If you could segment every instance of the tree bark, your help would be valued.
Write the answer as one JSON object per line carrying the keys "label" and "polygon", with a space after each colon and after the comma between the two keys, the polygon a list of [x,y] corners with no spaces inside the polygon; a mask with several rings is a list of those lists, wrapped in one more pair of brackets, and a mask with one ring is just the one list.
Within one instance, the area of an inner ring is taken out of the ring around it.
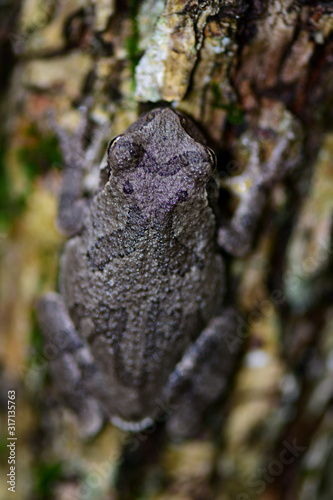
{"label": "tree bark", "polygon": [[[25,0],[0,7],[5,15],[0,32],[2,137],[1,223],[2,295],[4,386],[19,388],[23,415],[30,415],[31,424],[20,424],[28,463],[21,465],[23,476],[36,478],[20,484],[21,499],[127,498],[199,498],[248,500],[329,499],[331,491],[333,366],[332,280],[333,148],[333,1],[215,0],[66,0]],[[185,112],[197,122],[218,155],[218,178],[221,191],[220,209],[228,220],[236,211],[239,202],[250,193],[257,174],[251,163],[256,153],[259,158],[258,169],[270,160],[279,141],[292,137],[281,165],[281,175],[272,186],[248,257],[236,259],[226,255],[230,277],[230,294],[236,296],[242,315],[239,331],[243,333],[244,357],[230,383],[228,397],[209,413],[205,427],[197,439],[184,443],[170,443],[161,427],[155,433],[129,436],[109,426],[90,443],[81,439],[74,422],[58,401],[46,374],[45,354],[31,313],[35,299],[42,291],[56,288],[57,260],[63,240],[54,227],[56,198],[59,191],[61,158],[47,116],[53,109],[56,121],[73,132],[79,120],[79,106],[89,101],[91,128],[110,123],[110,138],[123,132],[142,112],[163,104]],[[38,445],[31,446],[31,434]]]}

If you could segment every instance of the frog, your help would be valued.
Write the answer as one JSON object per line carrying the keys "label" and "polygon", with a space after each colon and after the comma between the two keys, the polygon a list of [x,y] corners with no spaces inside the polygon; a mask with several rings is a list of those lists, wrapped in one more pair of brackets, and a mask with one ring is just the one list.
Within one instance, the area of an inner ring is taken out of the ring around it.
{"label": "frog", "polygon": [[[50,347],[50,368],[57,387],[65,401],[83,423],[87,432],[94,435],[106,420],[125,431],[140,432],[164,420],[171,435],[185,437],[197,434],[208,408],[222,397],[226,391],[243,343],[238,339],[230,350],[230,339],[236,336],[237,308],[226,300],[226,270],[223,243],[227,243],[227,252],[239,255],[241,246],[238,238],[253,232],[253,201],[242,207],[236,223],[229,230],[233,235],[228,239],[228,227],[220,227],[218,204],[219,190],[216,181],[216,157],[196,124],[186,115],[169,107],[161,107],[144,114],[122,134],[112,139],[107,148],[106,161],[101,165],[99,186],[87,196],[84,190],[84,177],[91,159],[84,146],[86,125],[81,125],[73,136],[56,127],[65,165],[59,199],[58,226],[68,238],[60,262],[59,292],[49,292],[37,302],[37,312],[45,342]],[[258,189],[268,180],[259,175],[255,187],[257,193],[255,218],[259,215],[258,205],[266,199],[265,189]],[[274,169],[271,164],[267,170],[277,172],[281,161],[275,157]]]}

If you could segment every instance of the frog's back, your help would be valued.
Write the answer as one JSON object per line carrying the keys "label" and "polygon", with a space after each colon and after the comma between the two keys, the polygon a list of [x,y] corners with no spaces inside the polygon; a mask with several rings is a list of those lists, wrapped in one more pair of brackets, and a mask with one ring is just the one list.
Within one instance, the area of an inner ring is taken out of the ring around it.
{"label": "frog's back", "polygon": [[[134,166],[117,172],[115,167],[109,180],[93,201],[82,233],[67,243],[62,261],[61,286],[70,314],[81,337],[85,338],[104,377],[108,395],[103,403],[110,415],[116,415],[125,421],[139,421],[152,414],[158,397],[169,376],[187,348],[221,307],[223,295],[223,263],[215,247],[215,217],[206,197],[205,184],[208,179],[208,160],[201,145],[191,139],[175,157],[168,150],[163,162],[158,162],[147,144],[140,139],[140,147],[133,153],[138,138],[133,133],[129,139],[125,134],[126,141],[117,141],[114,154],[121,166],[129,159],[125,156],[131,151],[131,161],[136,160]],[[196,162],[202,178],[185,172],[185,168],[195,168],[189,162]]]}

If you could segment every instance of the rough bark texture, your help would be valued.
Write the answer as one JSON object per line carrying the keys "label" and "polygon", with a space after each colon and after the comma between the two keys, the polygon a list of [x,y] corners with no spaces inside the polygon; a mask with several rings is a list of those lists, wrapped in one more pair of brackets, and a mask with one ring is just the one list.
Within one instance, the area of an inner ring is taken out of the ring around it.
{"label": "rough bark texture", "polygon": [[[0,46],[1,138],[0,220],[2,329],[1,359],[2,419],[6,430],[6,390],[18,390],[17,433],[19,439],[17,493],[19,499],[167,499],[270,500],[308,499],[329,500],[332,496],[333,430],[332,408],[333,384],[333,252],[333,175],[332,171],[333,133],[333,1],[151,0],[25,0],[1,4]],[[161,429],[131,437],[108,425],[94,441],[83,441],[72,416],[60,405],[47,374],[47,360],[33,314],[33,303],[43,291],[56,289],[57,261],[63,240],[53,225],[62,164],[56,140],[47,120],[47,112],[54,109],[57,121],[73,131],[78,121],[78,106],[91,101],[90,120],[94,127],[110,122],[110,137],[122,132],[141,112],[163,103],[184,111],[196,120],[219,155],[219,177],[225,201],[222,207],[231,217],[239,199],[248,194],[256,172],[251,166],[255,152],[262,162],[269,159],[277,142],[293,130],[296,138],[283,160],[290,170],[272,189],[249,257],[229,260],[230,287],[236,294],[242,314],[237,333],[246,348],[236,377],[230,383],[229,397],[207,417],[207,428],[197,439],[183,443],[169,443]],[[8,471],[6,446],[0,457],[4,476]],[[0,497],[9,498],[6,483],[2,481]]]}

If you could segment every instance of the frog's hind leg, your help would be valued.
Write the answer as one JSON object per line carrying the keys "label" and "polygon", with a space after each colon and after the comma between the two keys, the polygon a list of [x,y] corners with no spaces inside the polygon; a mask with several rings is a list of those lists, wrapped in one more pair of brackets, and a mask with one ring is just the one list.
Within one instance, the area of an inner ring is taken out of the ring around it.
{"label": "frog's hind leg", "polygon": [[167,427],[170,434],[176,437],[184,438],[195,436],[201,427],[203,415],[209,406],[223,396],[229,386],[229,382],[234,370],[244,343],[242,338],[238,338],[236,334],[237,326],[237,311],[231,308],[226,310],[222,316],[214,318],[184,355],[169,378],[164,390],[162,398],[170,408],[172,412],[167,422]]}
{"label": "frog's hind leg", "polygon": [[79,416],[80,430],[84,435],[93,435],[99,431],[105,418],[102,409],[97,401],[97,392],[100,392],[103,382],[87,347],[80,339],[69,316],[61,296],[52,292],[41,298],[37,304],[37,314],[44,338],[44,346],[43,353],[48,358],[49,364],[57,390],[62,394],[66,404]]}

